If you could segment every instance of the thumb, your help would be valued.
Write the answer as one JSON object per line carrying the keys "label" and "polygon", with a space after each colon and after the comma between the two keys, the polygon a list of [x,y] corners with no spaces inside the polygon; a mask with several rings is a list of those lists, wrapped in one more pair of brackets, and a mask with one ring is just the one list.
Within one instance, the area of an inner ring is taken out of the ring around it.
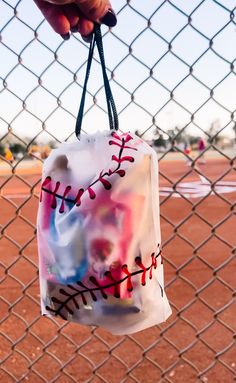
{"label": "thumb", "polygon": [[114,27],[117,23],[117,19],[109,1],[110,0],[75,0],[74,2],[76,3],[84,15],[89,19],[95,22],[104,24],[110,27]]}

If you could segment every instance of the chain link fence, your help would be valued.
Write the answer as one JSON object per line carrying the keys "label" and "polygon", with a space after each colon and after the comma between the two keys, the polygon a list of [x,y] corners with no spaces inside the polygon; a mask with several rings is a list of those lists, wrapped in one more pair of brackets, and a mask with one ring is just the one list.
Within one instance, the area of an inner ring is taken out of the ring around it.
{"label": "chain link fence", "polygon": [[[41,164],[49,149],[56,142],[73,138],[74,125],[83,83],[88,47],[75,33],[67,42],[52,32],[33,3],[26,0],[2,0],[0,6],[0,34],[1,38],[0,89],[0,189],[1,315],[0,382],[68,383],[75,382],[111,383],[120,382],[166,383],[181,382],[229,383],[236,380],[236,305],[235,212],[236,188],[235,165],[235,91],[236,87],[235,68],[236,39],[235,2],[231,0],[155,1],[117,0],[114,5],[118,15],[118,26],[111,30],[103,29],[107,68],[118,109],[121,129],[125,131],[132,130],[154,145],[159,155],[160,175],[161,215],[166,291],[174,312],[166,323],[133,335],[124,337],[112,336],[103,330],[66,323],[60,319],[40,317],[36,235],[35,227],[40,179]],[[92,69],[94,77],[89,86],[84,125],[86,132],[97,130],[97,125],[107,127],[107,118],[99,65],[97,60]]]}

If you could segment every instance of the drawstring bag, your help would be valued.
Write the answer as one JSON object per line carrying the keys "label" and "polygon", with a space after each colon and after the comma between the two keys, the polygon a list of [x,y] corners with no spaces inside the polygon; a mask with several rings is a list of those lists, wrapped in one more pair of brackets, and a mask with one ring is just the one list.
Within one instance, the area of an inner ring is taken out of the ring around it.
{"label": "drawstring bag", "polygon": [[[53,150],[44,164],[37,224],[39,259],[41,310],[43,315],[54,316],[83,324],[100,326],[117,335],[133,333],[165,321],[171,312],[164,290],[163,271],[159,214],[158,177],[158,163],[155,151],[140,138],[131,132],[123,134],[118,132],[118,120],[115,106],[106,72],[100,27],[96,25],[93,40],[90,46],[87,68],[81,103],[76,125],[76,134],[79,139],[72,143],[62,143],[58,149]],[[80,135],[86,90],[95,45],[97,45],[102,68],[110,127],[110,131],[101,132],[91,135]]]}

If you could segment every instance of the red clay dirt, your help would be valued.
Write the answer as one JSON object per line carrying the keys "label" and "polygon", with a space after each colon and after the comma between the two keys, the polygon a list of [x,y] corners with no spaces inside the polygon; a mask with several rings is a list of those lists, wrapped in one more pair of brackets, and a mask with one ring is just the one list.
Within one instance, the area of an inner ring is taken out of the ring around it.
{"label": "red clay dirt", "polygon": [[[159,382],[188,383],[203,382],[212,383],[232,383],[236,377],[236,349],[235,344],[236,322],[236,308],[235,295],[236,285],[235,232],[236,222],[235,209],[236,193],[208,196],[202,199],[174,198],[170,196],[161,197],[161,222],[163,246],[166,290],[169,299],[172,304],[173,314],[166,323],[127,337],[113,336],[103,330],[67,323],[62,320],[40,317],[38,276],[37,271],[37,249],[35,230],[39,187],[32,189],[33,194],[31,198],[30,190],[39,179],[39,174],[29,172],[7,180],[7,175],[0,177],[0,186],[3,196],[0,200],[0,224],[2,228],[2,234],[0,238],[1,260],[1,330],[0,357],[2,361],[0,372],[0,383],[21,382],[39,383],[48,382],[65,383],[76,382],[111,383],[126,382],[155,383]],[[169,187],[171,182],[176,183],[187,171],[189,174],[182,182],[199,180],[198,174],[182,162],[162,161],[160,167],[160,185]],[[236,180],[235,171],[226,160],[209,160],[206,165],[199,165],[199,170],[213,182],[225,173],[224,181]]]}

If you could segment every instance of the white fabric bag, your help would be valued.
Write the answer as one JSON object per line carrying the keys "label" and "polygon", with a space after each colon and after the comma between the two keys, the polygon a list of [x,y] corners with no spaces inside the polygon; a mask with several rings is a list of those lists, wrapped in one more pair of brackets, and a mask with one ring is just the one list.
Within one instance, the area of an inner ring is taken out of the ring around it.
{"label": "white fabric bag", "polygon": [[113,131],[81,136],[75,143],[64,143],[52,152],[44,164],[37,225],[38,233],[41,310],[43,315],[56,316],[83,324],[100,326],[115,334],[131,334],[164,321],[172,313],[164,291],[159,212],[158,177],[158,163],[155,151],[133,133],[121,134]]}

